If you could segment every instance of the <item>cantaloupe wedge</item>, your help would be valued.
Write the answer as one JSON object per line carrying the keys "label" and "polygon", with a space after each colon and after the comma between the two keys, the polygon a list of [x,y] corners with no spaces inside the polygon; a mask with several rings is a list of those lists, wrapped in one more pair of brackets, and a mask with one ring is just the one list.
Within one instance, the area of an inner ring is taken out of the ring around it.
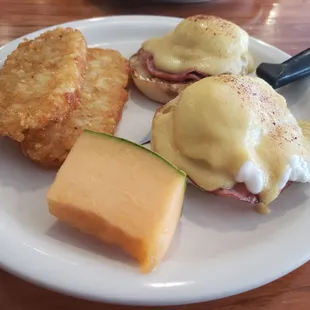
{"label": "cantaloupe wedge", "polygon": [[171,242],[180,218],[186,185],[186,174],[181,171],[154,152],[126,140],[105,134],[88,131],[84,131],[77,141],[66,160],[58,172],[54,182],[49,190],[47,197],[50,212],[59,219],[85,232],[96,236],[108,243],[116,244],[140,262],[141,271],[146,273],[151,271],[163,258]]}

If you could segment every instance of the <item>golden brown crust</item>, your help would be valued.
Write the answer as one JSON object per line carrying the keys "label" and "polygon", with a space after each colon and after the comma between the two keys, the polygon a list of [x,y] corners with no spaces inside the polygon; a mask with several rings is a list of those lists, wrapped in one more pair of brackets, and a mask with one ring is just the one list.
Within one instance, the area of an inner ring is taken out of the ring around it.
{"label": "golden brown crust", "polygon": [[138,90],[150,99],[157,102],[164,104],[168,102],[173,99],[188,86],[192,84],[192,82],[184,83],[173,83],[157,78],[152,77],[146,67],[145,62],[140,56],[139,52],[132,56],[129,61],[130,64],[131,76]]}
{"label": "golden brown crust", "polygon": [[71,110],[76,108],[79,104],[79,95],[83,82],[83,77],[86,67],[87,46],[81,31],[70,28],[58,28],[46,32],[42,34],[37,38],[20,43],[16,50],[11,53],[7,58],[0,72],[0,135],[4,136],[8,136],[15,140],[22,141],[24,137],[24,131],[28,129],[37,129],[45,127],[52,120],[59,120],[66,116]]}
{"label": "golden brown crust", "polygon": [[124,105],[128,98],[128,94],[125,88],[127,86],[129,71],[128,61],[121,56],[119,52],[107,49],[90,48],[88,51],[88,68],[85,74],[85,80],[81,94],[81,105],[62,121],[56,121],[52,123],[45,128],[40,130],[32,130],[28,131],[21,145],[23,153],[29,158],[45,167],[58,167],[63,163],[79,135],[85,129],[114,134],[117,126],[121,118]]}

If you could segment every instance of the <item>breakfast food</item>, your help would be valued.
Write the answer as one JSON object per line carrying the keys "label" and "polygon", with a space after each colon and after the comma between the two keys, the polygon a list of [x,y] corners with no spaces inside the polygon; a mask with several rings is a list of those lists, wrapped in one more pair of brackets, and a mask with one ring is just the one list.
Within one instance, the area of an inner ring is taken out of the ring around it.
{"label": "breakfast food", "polygon": [[94,235],[106,242],[119,245],[124,250],[139,261],[143,272],[149,272],[160,263],[171,242],[181,214],[182,207],[186,185],[186,175],[171,164],[156,154],[140,146],[126,140],[105,134],[85,130],[78,139],[58,173],[47,195],[50,212],[59,219],[77,228],[86,233]]}
{"label": "breakfast food", "polygon": [[187,88],[176,98],[158,110],[153,120],[151,144],[153,150],[186,172],[189,178],[203,190],[223,196],[231,196],[256,204],[260,212],[264,213],[269,211],[268,206],[290,182],[310,182],[309,147],[308,142],[296,120],[287,107],[285,99],[275,91],[263,80],[255,77],[226,75],[222,75],[203,79]]}
{"label": "breakfast food", "polygon": [[20,141],[24,140],[24,132],[29,129],[39,129],[44,127],[51,121],[59,121],[66,117],[68,113],[79,105],[80,90],[82,86],[83,80],[82,75],[85,73],[87,48],[85,40],[81,32],[70,28],[59,28],[45,32],[35,39],[23,42],[8,56],[0,73],[0,136],[8,136],[15,140]]}
{"label": "breakfast food", "polygon": [[66,119],[53,122],[43,129],[35,130],[30,130],[25,134],[25,138],[21,145],[23,153],[32,160],[46,167],[59,167],[63,162],[77,139],[84,129],[90,129],[95,131],[113,134],[121,118],[124,105],[128,99],[128,94],[125,88],[127,85],[129,73],[128,61],[122,57],[120,53],[109,49],[89,48],[87,59],[87,70],[84,77],[84,82],[81,93],[81,104],[76,110],[72,111]]}
{"label": "breakfast food", "polygon": [[130,63],[133,80],[138,89],[149,98],[160,103],[166,103],[175,97],[189,85],[205,77],[223,74],[246,74],[252,71],[252,58],[249,52],[249,36],[245,31],[233,23],[225,20],[218,17],[205,15],[197,15],[185,19],[177,25],[175,29],[162,37],[149,39],[143,43],[141,49],[134,55],[130,58]]}

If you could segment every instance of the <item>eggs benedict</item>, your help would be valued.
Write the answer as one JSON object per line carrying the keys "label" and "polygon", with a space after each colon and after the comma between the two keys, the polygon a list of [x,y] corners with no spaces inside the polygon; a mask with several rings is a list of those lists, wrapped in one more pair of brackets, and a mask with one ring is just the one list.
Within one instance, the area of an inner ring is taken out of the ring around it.
{"label": "eggs benedict", "polygon": [[252,58],[249,52],[249,36],[245,31],[235,24],[229,21],[214,16],[202,15],[197,15],[185,19],[178,24],[175,29],[162,37],[152,38],[144,42],[140,50],[130,58],[130,63],[133,80],[138,89],[149,98],[160,103],[166,103],[175,97],[189,85],[205,77],[223,74],[246,74],[253,71]]}
{"label": "eggs benedict", "polygon": [[264,213],[268,212],[268,206],[290,182],[310,182],[310,157],[308,141],[298,123],[288,108],[285,98],[272,89],[270,85],[260,78],[245,76],[221,75],[203,79],[186,88],[180,95],[159,109],[154,117],[152,127],[151,148],[187,173],[188,177],[199,187],[204,190],[222,196],[232,196],[239,199],[258,204],[259,210]]}

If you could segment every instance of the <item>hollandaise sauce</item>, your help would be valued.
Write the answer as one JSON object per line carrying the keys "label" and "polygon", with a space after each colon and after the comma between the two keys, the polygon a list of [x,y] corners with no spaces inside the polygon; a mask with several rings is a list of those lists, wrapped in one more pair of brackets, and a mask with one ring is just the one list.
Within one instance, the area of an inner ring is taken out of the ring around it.
{"label": "hollandaise sauce", "polygon": [[162,37],[149,39],[141,45],[145,51],[150,52],[153,56],[155,67],[159,70],[171,73],[181,73],[190,70],[195,70],[201,73],[209,75],[216,75],[225,73],[240,74],[245,74],[253,71],[252,57],[249,53],[249,37],[247,33],[234,23],[224,20],[218,17],[200,15],[190,17],[180,22],[174,30]]}
{"label": "hollandaise sauce", "polygon": [[154,117],[152,128],[152,148],[187,173],[188,177],[204,190],[212,192],[218,189],[231,189],[238,183],[244,183],[249,192],[259,196],[259,211],[265,214],[268,210],[268,205],[277,197],[288,181],[305,182],[310,182],[309,146],[305,135],[309,136],[310,126],[303,126],[303,131],[287,107],[285,99],[275,91],[263,80],[255,77],[243,76],[222,75],[203,79],[186,88],[178,97],[161,108]]}

